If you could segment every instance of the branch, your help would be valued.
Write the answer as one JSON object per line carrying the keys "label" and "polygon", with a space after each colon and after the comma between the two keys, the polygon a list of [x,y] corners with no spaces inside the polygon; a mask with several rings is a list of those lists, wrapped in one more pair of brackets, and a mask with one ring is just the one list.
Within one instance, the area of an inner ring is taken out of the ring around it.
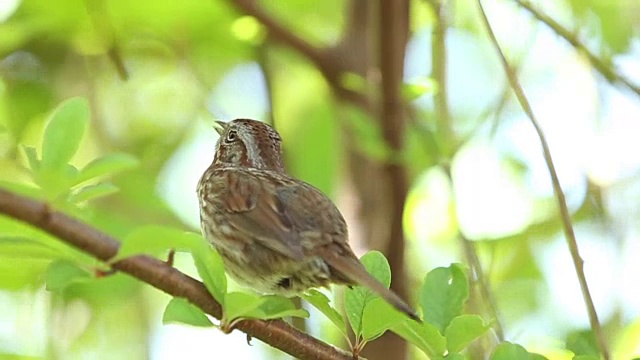
{"label": "branch", "polygon": [[[18,195],[0,188],[0,213],[37,227],[57,237],[62,241],[83,251],[102,261],[107,261],[116,255],[120,244],[117,240],[85,223],[52,209],[48,204]],[[182,297],[216,318],[220,320],[222,313],[221,306],[212,297],[202,283],[184,274],[161,261],[147,256],[134,256],[117,262],[112,265],[114,269],[124,272],[175,297]],[[256,338],[297,358],[305,359],[350,360],[352,356],[334,347],[297,330],[281,320],[266,321],[258,320],[242,320],[235,327],[253,338]]]}
{"label": "branch", "polygon": [[483,23],[487,31],[491,41],[500,59],[504,71],[515,94],[520,105],[530,120],[540,140],[544,157],[551,179],[556,199],[558,204],[565,237],[571,254],[577,276],[580,284],[583,297],[589,316],[591,328],[595,335],[601,352],[605,360],[609,360],[609,353],[607,347],[598,317],[587,283],[583,267],[584,263],[580,255],[577,242],[563,191],[560,185],[557,173],[554,165],[546,138],[539,123],[534,114],[522,87],[507,60],[498,42],[483,8],[481,0],[477,0],[479,7]]}
{"label": "branch", "polygon": [[628,79],[624,76],[618,73],[590,51],[583,43],[578,40],[576,36],[553,19],[539,10],[534,8],[527,0],[513,0],[519,5],[533,15],[537,19],[549,27],[558,35],[567,41],[575,48],[586,55],[593,66],[608,82],[612,83],[619,82],[626,86],[640,97],[640,86],[635,85]]}
{"label": "branch", "polygon": [[[382,0],[377,3],[379,7],[378,14],[378,55],[381,79],[380,85],[381,102],[378,117],[385,141],[393,151],[401,151],[404,147],[405,128],[406,124],[405,103],[401,93],[406,45],[409,33],[409,0]],[[406,300],[408,292],[408,286],[405,265],[405,237],[403,223],[403,214],[409,186],[409,182],[406,170],[402,164],[387,161],[382,167],[387,179],[385,183],[389,197],[389,229],[385,236],[387,237],[385,253],[388,258],[394,280],[391,287]],[[384,349],[375,349],[377,353],[377,358],[396,358],[401,359],[407,357],[407,347],[405,342],[389,338]]]}
{"label": "branch", "polygon": [[312,45],[304,39],[287,29],[257,5],[255,0],[229,0],[229,2],[242,12],[257,19],[267,30],[269,38],[277,42],[291,47],[300,53],[320,68],[324,68],[328,66],[329,62],[323,52],[323,50]]}
{"label": "branch", "polygon": [[[366,112],[371,113],[372,109],[366,96],[350,89],[345,88],[342,84],[342,75],[353,70],[349,68],[349,59],[345,60],[342,53],[340,51],[341,47],[333,47],[319,48],[312,45],[307,41],[286,28],[257,5],[255,0],[227,0],[235,7],[242,12],[257,19],[267,30],[270,39],[285,46],[289,46],[312,62],[322,74],[336,94],[341,98],[360,107]],[[363,55],[362,54],[348,53],[357,57]]]}

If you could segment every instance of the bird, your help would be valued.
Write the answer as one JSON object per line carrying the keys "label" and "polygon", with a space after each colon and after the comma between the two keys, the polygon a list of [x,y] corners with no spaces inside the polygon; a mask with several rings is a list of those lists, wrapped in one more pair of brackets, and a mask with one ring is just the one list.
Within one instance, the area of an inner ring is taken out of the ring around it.
{"label": "bird", "polygon": [[261,293],[295,297],[312,288],[328,287],[332,284],[352,286],[359,285],[369,288],[398,310],[414,320],[420,321],[419,316],[403,299],[368,273],[349,245],[347,224],[335,204],[317,188],[288,174],[285,169],[281,147],[282,139],[275,129],[260,121],[248,119],[236,119],[228,122],[216,121],[215,129],[219,135],[213,160],[198,182],[197,189],[200,211],[201,228],[203,235],[221,256],[227,273],[238,283]]}

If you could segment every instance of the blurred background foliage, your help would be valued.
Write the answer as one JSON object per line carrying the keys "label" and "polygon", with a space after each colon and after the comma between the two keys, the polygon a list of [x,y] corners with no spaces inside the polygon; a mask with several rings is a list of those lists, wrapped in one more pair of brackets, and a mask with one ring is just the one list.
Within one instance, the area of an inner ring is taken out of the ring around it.
{"label": "blurred background foliage", "polygon": [[[455,262],[469,263],[469,246],[478,256],[493,295],[487,298],[474,279],[470,310],[492,320],[490,305],[493,301],[506,338],[552,359],[571,359],[574,354],[591,354],[596,348],[560,223],[549,177],[535,133],[514,99],[481,24],[475,1],[408,0],[410,23],[404,62],[402,94],[408,108],[394,125],[379,119],[377,106],[382,103],[378,54],[376,2],[360,0],[215,1],[0,0],[0,181],[31,185],[24,146],[38,148],[48,114],[59,102],[74,95],[88,98],[92,117],[73,164],[80,168],[98,156],[115,152],[133,155],[136,165],[109,180],[119,192],[64,208],[119,239],[143,224],[161,224],[197,231],[199,219],[194,186],[212,158],[216,136],[210,125],[212,119],[255,118],[273,123],[283,136],[288,171],[325,191],[336,201],[350,224],[352,242],[360,254],[370,247],[387,253],[398,290],[416,300],[415,290],[428,270]],[[572,215],[590,287],[614,360],[640,356],[640,291],[638,287],[640,241],[640,93],[640,1],[579,0],[537,1],[532,5],[563,26],[609,69],[637,85],[625,86],[617,77],[594,70],[587,56],[527,11],[520,0],[499,0],[484,3],[495,32],[521,80],[546,133]],[[46,291],[43,285],[52,256],[40,253],[24,257],[13,257],[14,242],[0,240],[0,358],[211,358],[212,354],[233,354],[237,359],[279,358],[283,356],[261,345],[248,347],[242,334],[223,335],[215,331],[161,324],[161,312],[169,297],[122,274],[73,284],[60,295]],[[0,235],[45,239],[45,234],[0,216]],[[322,54],[321,62],[261,21],[263,13]],[[306,329],[324,339],[339,339],[321,315],[313,312]],[[496,340],[488,336],[470,356],[491,350]],[[405,173],[407,189],[387,179],[390,173]],[[177,257],[177,268],[195,274],[188,259]],[[395,125],[400,131],[400,146],[387,143]],[[394,211],[393,193],[400,190],[403,212]],[[404,234],[387,234],[399,216]],[[444,29],[445,41],[437,41],[438,29]],[[388,253],[404,248],[400,258]],[[422,355],[409,348],[412,359]]]}

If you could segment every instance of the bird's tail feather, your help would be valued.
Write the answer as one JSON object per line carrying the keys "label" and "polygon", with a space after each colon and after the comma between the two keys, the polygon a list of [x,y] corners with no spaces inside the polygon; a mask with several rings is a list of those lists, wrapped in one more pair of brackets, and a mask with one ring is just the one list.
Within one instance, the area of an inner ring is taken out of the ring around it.
{"label": "bird's tail feather", "polygon": [[394,292],[386,287],[371,275],[367,271],[365,267],[354,257],[353,258],[346,256],[337,254],[331,251],[325,251],[322,255],[323,259],[333,268],[350,280],[359,285],[365,286],[383,298],[387,302],[398,310],[416,321],[421,322],[421,320],[413,309],[401,298]]}

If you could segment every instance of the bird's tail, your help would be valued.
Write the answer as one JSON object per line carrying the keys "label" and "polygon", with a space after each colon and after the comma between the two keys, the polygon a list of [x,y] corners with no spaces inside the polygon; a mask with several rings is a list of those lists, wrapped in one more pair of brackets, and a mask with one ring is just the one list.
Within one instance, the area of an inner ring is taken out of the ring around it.
{"label": "bird's tail", "polygon": [[365,286],[383,298],[387,302],[398,310],[416,321],[421,322],[421,320],[413,309],[400,297],[394,292],[386,287],[371,275],[367,271],[365,267],[354,257],[345,256],[329,250],[330,251],[323,251],[322,257],[329,265],[340,273],[341,277],[344,277],[359,285]]}

